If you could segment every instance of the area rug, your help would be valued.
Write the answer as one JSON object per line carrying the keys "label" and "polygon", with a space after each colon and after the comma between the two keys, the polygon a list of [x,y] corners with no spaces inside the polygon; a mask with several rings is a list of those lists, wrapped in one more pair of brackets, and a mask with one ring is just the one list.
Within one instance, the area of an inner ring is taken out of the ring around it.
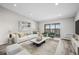
{"label": "area rug", "polygon": [[24,43],[21,45],[26,49],[33,55],[54,55],[56,51],[56,49],[58,45],[59,41],[57,40],[55,40],[51,39],[53,40],[48,40],[43,44],[39,47],[37,47],[31,43],[32,44],[28,44]]}

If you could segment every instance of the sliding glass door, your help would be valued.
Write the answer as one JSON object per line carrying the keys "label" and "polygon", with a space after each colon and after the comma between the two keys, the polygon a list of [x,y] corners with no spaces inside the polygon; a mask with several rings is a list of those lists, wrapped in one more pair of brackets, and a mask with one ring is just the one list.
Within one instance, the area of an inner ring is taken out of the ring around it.
{"label": "sliding glass door", "polygon": [[44,32],[56,33],[55,34],[56,37],[60,37],[60,23],[53,23],[51,24],[44,24]]}

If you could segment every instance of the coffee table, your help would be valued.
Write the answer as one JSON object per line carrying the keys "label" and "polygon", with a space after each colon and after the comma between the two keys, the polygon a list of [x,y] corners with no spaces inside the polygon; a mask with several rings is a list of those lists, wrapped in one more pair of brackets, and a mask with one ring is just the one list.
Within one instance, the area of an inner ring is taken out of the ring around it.
{"label": "coffee table", "polygon": [[42,37],[42,40],[38,41],[37,42],[37,38],[35,38],[29,41],[33,42],[33,45],[36,45],[38,47],[42,45],[44,43],[45,43],[46,40],[50,38],[48,37]]}

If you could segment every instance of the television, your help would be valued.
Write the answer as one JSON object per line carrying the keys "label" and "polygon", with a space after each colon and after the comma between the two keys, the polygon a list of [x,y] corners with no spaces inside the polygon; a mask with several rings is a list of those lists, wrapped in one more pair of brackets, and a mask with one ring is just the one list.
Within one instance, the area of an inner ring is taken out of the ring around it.
{"label": "television", "polygon": [[78,36],[79,34],[79,20],[77,20],[75,24],[75,31]]}

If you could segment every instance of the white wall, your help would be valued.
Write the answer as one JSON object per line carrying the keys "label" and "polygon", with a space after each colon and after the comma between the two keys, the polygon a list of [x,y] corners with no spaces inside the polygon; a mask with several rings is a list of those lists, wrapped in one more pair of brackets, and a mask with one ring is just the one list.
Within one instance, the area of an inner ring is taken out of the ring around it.
{"label": "white wall", "polygon": [[41,22],[40,22],[39,26],[41,34],[42,33],[44,32],[44,24],[56,23],[60,23],[61,25],[61,30],[60,32],[61,34],[60,33],[61,37],[64,37],[68,34],[73,34],[74,32],[74,26],[75,22],[74,24],[74,18],[66,18],[64,19],[65,18],[62,19],[54,20]]}
{"label": "white wall", "polygon": [[17,14],[4,8],[0,6],[0,45],[3,44],[7,43],[8,35],[9,31],[16,32],[18,31],[18,20],[22,20],[29,21],[30,22],[32,26],[31,25],[32,30],[36,30],[36,22],[30,20],[23,16]]}
{"label": "white wall", "polygon": [[78,11],[75,17],[75,21],[79,20],[79,11]]}

